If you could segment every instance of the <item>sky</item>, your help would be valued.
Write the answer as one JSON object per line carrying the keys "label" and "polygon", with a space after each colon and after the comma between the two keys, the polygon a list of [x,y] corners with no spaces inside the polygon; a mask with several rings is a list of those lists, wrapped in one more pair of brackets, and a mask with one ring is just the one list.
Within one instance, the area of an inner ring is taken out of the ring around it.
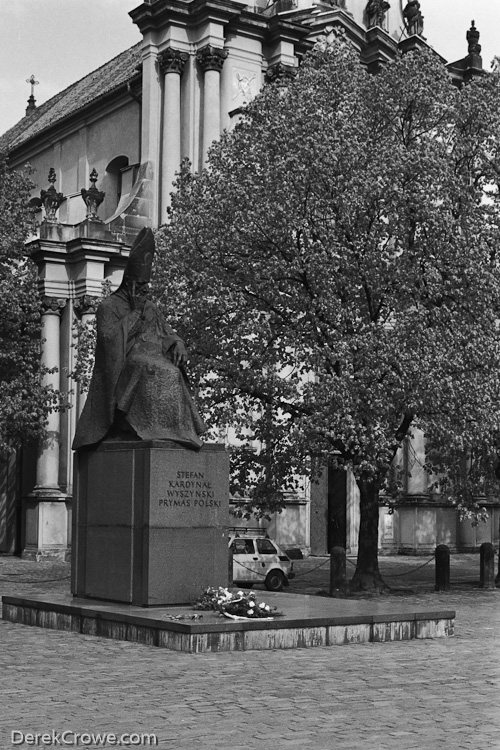
{"label": "sky", "polygon": [[[0,0],[0,135],[23,117],[31,89],[26,81],[33,74],[39,83],[35,87],[35,99],[39,105],[140,40],[140,34],[127,13],[140,4],[140,0]],[[449,62],[462,58],[467,54],[466,33],[473,19],[481,35],[483,66],[488,70],[493,56],[500,55],[500,0],[420,0],[424,21],[424,37]],[[401,0],[390,0],[392,5]]]}

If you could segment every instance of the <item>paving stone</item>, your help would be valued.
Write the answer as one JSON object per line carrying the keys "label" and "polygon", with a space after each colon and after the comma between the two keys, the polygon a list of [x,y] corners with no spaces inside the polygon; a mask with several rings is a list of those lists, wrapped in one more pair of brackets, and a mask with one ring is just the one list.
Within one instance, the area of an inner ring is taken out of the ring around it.
{"label": "paving stone", "polygon": [[[432,565],[411,574],[411,590],[394,595],[394,601],[427,608],[457,609],[456,634],[453,638],[286,651],[209,654],[193,655],[151,648],[142,645],[0,622],[0,749],[9,750],[11,730],[32,731],[146,732],[158,734],[159,747],[171,750],[226,750],[299,747],[303,750],[371,750],[500,749],[500,590],[483,591],[471,583],[460,583],[449,592],[434,593]],[[67,567],[0,558],[0,593],[24,595],[68,590]],[[295,593],[310,593],[329,581],[327,566],[296,581]],[[416,558],[384,560],[380,563],[392,572],[407,570],[421,563]],[[466,555],[456,564],[462,576],[475,580],[477,557]],[[313,567],[312,560],[298,562]]]}

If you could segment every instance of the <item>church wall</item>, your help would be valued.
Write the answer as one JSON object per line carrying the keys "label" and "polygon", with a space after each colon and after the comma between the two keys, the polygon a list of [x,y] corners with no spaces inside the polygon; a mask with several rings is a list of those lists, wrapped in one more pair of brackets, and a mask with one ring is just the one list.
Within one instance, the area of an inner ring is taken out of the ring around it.
{"label": "church wall", "polygon": [[258,40],[246,38],[239,35],[230,35],[226,38],[225,47],[228,51],[228,55],[221,73],[221,128],[231,130],[237,120],[237,110],[252,100],[260,90],[263,84],[262,68],[263,64],[263,56],[262,43]]}
{"label": "church wall", "polygon": [[116,156],[126,156],[130,164],[138,164],[140,160],[140,129],[141,109],[138,102],[128,97],[112,105],[94,110],[89,118],[63,128],[52,138],[44,138],[29,151],[20,150],[11,161],[12,169],[22,169],[27,161],[35,171],[31,178],[34,185],[32,195],[38,197],[41,190],[47,189],[49,169],[54,168],[56,175],[55,189],[66,197],[58,212],[58,218],[61,223],[74,225],[85,219],[86,207],[81,196],[81,188],[89,188],[89,174],[94,167],[98,173],[97,188],[108,192],[99,213],[104,218],[113,213],[117,204],[117,195],[111,188],[111,182],[105,169]]}
{"label": "church wall", "polygon": [[[98,188],[106,193],[100,212],[103,219],[113,214],[118,202],[114,186],[105,168],[117,157],[125,156],[130,164],[138,164],[140,160],[140,124],[141,110],[138,103],[132,100],[128,104],[98,120],[90,125],[87,130],[87,159],[89,172],[95,167],[99,175],[97,184]],[[80,187],[88,187],[88,174]]]}

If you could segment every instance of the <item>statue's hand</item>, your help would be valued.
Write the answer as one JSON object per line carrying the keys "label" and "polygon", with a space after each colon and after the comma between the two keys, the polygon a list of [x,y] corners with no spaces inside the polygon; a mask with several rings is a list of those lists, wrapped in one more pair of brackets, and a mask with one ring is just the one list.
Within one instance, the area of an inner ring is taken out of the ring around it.
{"label": "statue's hand", "polygon": [[187,357],[188,359],[187,351],[184,345],[181,341],[176,341],[171,348],[172,356],[173,363],[178,367],[184,367],[187,363]]}

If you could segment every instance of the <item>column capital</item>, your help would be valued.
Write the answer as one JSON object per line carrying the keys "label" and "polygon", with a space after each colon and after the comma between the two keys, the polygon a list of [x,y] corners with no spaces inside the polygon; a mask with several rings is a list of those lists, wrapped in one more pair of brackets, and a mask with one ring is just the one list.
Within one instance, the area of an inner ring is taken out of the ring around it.
{"label": "column capital", "polygon": [[170,47],[159,53],[157,58],[161,70],[164,74],[171,73],[175,73],[182,75],[186,63],[189,57],[189,54],[180,50]]}
{"label": "column capital", "polygon": [[197,60],[205,72],[211,70],[221,72],[224,62],[228,55],[228,51],[224,49],[215,47],[209,44],[208,44],[197,52]]}
{"label": "column capital", "polygon": [[265,79],[267,83],[272,83],[278,80],[285,82],[289,82],[294,79],[298,72],[298,67],[291,66],[280,63],[276,63],[268,68],[265,74]]}
{"label": "column capital", "polygon": [[41,300],[41,311],[42,315],[51,314],[60,315],[62,310],[66,305],[66,299],[43,296]]}
{"label": "column capital", "polygon": [[96,312],[99,301],[100,300],[96,297],[91,296],[86,294],[79,297],[74,300],[74,309],[77,316],[80,317],[85,314],[93,314]]}

